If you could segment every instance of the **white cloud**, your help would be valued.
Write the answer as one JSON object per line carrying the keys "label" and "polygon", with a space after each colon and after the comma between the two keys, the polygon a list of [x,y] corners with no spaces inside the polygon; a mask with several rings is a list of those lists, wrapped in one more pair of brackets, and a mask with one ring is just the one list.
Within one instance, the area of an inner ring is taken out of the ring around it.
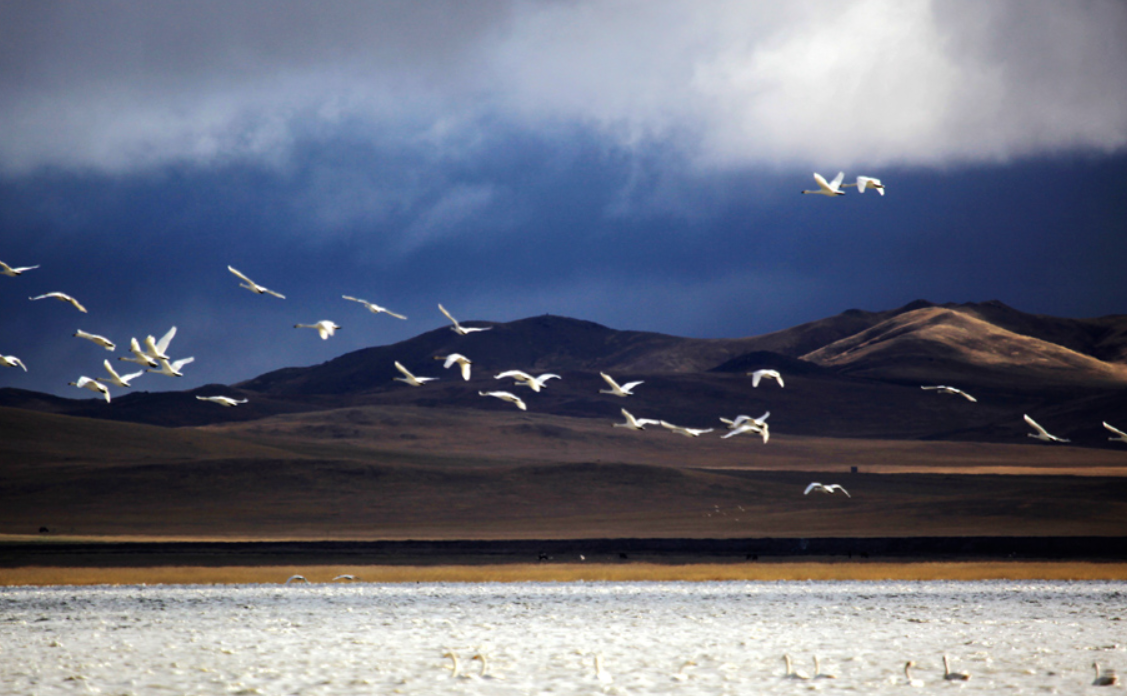
{"label": "white cloud", "polygon": [[431,147],[472,141],[478,129],[506,123],[539,130],[575,123],[592,127],[626,148],[655,140],[672,145],[698,167],[940,165],[951,162],[991,161],[1072,150],[1111,152],[1127,146],[1127,88],[1119,73],[1127,61],[1127,5],[1115,0],[980,3],[972,0],[857,0],[837,2],[649,1],[360,3],[268,2],[161,4],[125,1],[109,4],[5,3],[0,11],[0,171],[14,176],[48,166],[122,172],[183,162],[206,165],[240,159],[283,164],[297,137],[326,137],[357,126],[374,137]]}

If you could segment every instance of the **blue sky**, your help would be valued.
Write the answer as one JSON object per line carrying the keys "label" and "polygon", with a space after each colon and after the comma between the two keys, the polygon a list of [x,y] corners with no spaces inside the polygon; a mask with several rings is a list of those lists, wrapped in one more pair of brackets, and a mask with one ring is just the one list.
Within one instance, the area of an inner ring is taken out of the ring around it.
{"label": "blue sky", "polygon": [[[30,370],[0,369],[0,385],[82,397],[67,381],[102,375],[101,360],[122,355],[129,339],[179,328],[171,353],[197,357],[181,380],[146,374],[136,388],[158,390],[240,381],[278,367],[315,364],[360,347],[391,343],[443,325],[439,301],[461,319],[506,321],[549,312],[620,327],[707,338],[758,335],[854,308],[884,310],[921,298],[938,302],[1000,300],[1025,311],[1075,317],[1127,313],[1127,82],[1127,7],[1120,2],[839,2],[675,2],[151,3],[0,2],[0,261],[42,267],[17,278],[0,277],[0,354],[20,356]],[[838,171],[881,177],[888,195],[802,196],[816,170],[830,178]],[[229,263],[288,299],[252,296],[225,270]],[[339,296],[360,296],[408,315],[408,322],[370,314]],[[291,326],[327,318],[345,327],[329,342]],[[91,312],[26,298],[55,289],[75,295]],[[79,327],[118,342],[115,354],[72,336]]]}

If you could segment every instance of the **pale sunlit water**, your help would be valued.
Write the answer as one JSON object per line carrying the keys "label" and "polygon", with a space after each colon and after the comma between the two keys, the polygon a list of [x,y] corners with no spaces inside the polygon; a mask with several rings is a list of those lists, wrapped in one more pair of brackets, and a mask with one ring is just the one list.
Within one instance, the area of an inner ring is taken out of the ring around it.
{"label": "pale sunlit water", "polygon": [[[904,682],[903,664],[910,658],[920,664],[913,674],[925,688],[977,693],[1076,693],[1110,691],[1091,686],[1094,661],[1127,673],[1127,582],[990,582],[810,582],[259,585],[0,588],[0,693],[23,694],[658,694],[775,694],[809,690],[871,694],[916,692]],[[838,678],[804,681],[784,679],[783,653],[793,655],[797,668],[811,673],[813,654]],[[495,678],[453,676],[447,650],[461,657],[461,673],[477,676],[481,663],[469,659],[480,651]],[[950,655],[955,669],[972,673],[969,683],[944,683],[941,656]],[[606,681],[596,678],[594,655],[601,654]]]}

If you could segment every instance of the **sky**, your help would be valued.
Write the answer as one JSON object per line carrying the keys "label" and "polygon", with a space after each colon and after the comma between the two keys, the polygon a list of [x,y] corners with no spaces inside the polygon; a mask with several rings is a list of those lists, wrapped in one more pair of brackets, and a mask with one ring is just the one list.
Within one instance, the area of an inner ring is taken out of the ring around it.
{"label": "sky", "polygon": [[[460,320],[509,321],[542,314],[570,316],[617,328],[716,338],[760,335],[855,308],[884,311],[921,298],[940,303],[999,300],[1024,311],[1077,318],[1127,313],[1127,80],[1127,4],[1117,1],[843,0],[835,3],[702,0],[515,0],[379,2],[209,1],[0,1],[0,261],[39,268],[15,278],[0,276],[0,354],[20,356],[29,369],[0,368],[0,385],[92,399],[67,382],[103,375],[102,359],[122,356],[129,340],[179,327],[169,353],[196,359],[179,379],[145,374],[135,388],[150,391],[235,383],[281,367],[314,365],[363,347],[390,344],[445,325],[440,302]],[[881,178],[887,195],[808,196],[816,171],[831,179],[838,171]],[[242,290],[228,265],[286,296],[283,300]],[[340,295],[362,297],[408,316],[406,321],[369,313]],[[294,325],[323,319],[344,327],[328,341]],[[69,292],[90,310],[27,298],[51,291]],[[117,342],[113,354],[72,335],[80,328]]]}

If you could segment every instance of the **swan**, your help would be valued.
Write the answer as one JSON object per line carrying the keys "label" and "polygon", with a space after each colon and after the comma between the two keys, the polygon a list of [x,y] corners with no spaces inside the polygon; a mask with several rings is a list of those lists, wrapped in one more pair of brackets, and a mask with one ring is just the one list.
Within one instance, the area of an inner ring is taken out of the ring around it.
{"label": "swan", "polygon": [[1112,426],[1106,422],[1103,422],[1102,425],[1111,432],[1117,436],[1115,437],[1110,437],[1109,441],[1127,442],[1127,433],[1124,432]]}
{"label": "swan", "polygon": [[904,671],[906,679],[906,683],[910,686],[915,687],[920,687],[924,686],[924,682],[917,678],[913,678],[909,670],[917,665],[914,661],[908,660],[904,667]]}
{"label": "swan", "polygon": [[365,300],[346,295],[342,295],[342,298],[348,300],[357,302],[362,304],[370,311],[375,314],[385,313],[391,316],[403,320],[407,320],[406,316],[393,312],[383,307]]}
{"label": "swan", "polygon": [[845,497],[851,497],[847,490],[838,484],[834,484],[824,485],[817,482],[813,482],[808,485],[804,492],[804,495],[808,495],[811,491],[816,491],[828,494],[831,494],[839,490],[847,496]]}
{"label": "swan", "polygon": [[38,265],[26,267],[12,267],[0,260],[0,274],[1,274],[11,277],[16,277],[27,271],[39,268],[40,266]]}
{"label": "swan", "polygon": [[458,353],[453,353],[447,356],[435,356],[435,360],[445,360],[444,364],[444,368],[449,369],[452,365],[457,364],[460,366],[462,376],[465,381],[469,381],[471,377],[471,371],[472,361],[463,355]]}
{"label": "swan", "polygon": [[156,359],[148,355],[141,347],[137,339],[135,337],[131,339],[130,350],[136,357],[119,357],[118,359],[122,361],[133,362],[145,367],[158,367],[159,365]]}
{"label": "swan", "polygon": [[804,190],[800,193],[807,194],[814,194],[830,196],[841,196],[846,194],[841,189],[841,185],[844,178],[844,172],[839,172],[833,181],[828,183],[819,173],[814,173],[814,178],[819,188],[818,190]]}
{"label": "swan", "polygon": [[405,368],[402,364],[395,360],[394,365],[404,376],[405,377],[394,377],[394,381],[400,381],[408,384],[412,386],[422,386],[425,382],[437,380],[439,378],[431,377],[417,377]]}
{"label": "swan", "polygon": [[89,340],[94,343],[104,348],[109,351],[114,351],[116,347],[115,343],[107,338],[99,335],[89,333],[79,329],[73,336]]}
{"label": "swan", "polygon": [[158,342],[152,335],[147,336],[145,342],[146,350],[144,351],[146,355],[155,360],[164,359],[169,360],[172,358],[166,353],[171,341],[175,337],[177,330],[177,326],[172,326],[169,331],[164,334]]}
{"label": "swan", "polygon": [[495,379],[513,378],[517,383],[530,388],[535,392],[539,392],[546,387],[546,383],[551,379],[561,379],[560,375],[552,373],[544,373],[535,377],[521,370],[509,370],[495,375]]}
{"label": "swan", "polygon": [[632,389],[645,382],[639,381],[629,382],[621,386],[611,377],[604,372],[600,372],[600,376],[610,385],[611,390],[600,390],[599,394],[608,394],[623,397],[633,395]]}
{"label": "swan", "polygon": [[312,324],[295,324],[293,328],[311,328],[317,330],[322,340],[326,340],[335,334],[335,331],[341,329],[342,327],[329,320],[322,320]]}
{"label": "swan", "polygon": [[713,431],[713,428],[703,429],[696,429],[679,426],[670,423],[663,420],[659,421],[661,426],[672,431],[687,437],[699,437],[699,436]]}
{"label": "swan", "polygon": [[1050,434],[1046,430],[1027,415],[1023,415],[1025,422],[1035,429],[1037,433],[1028,433],[1027,436],[1047,442],[1056,442],[1065,443],[1070,442],[1070,440],[1058,437]]}
{"label": "swan", "polygon": [[357,579],[354,575],[348,574],[342,574],[337,576],[332,579],[334,581],[342,580],[349,581],[354,581]]}
{"label": "swan", "polygon": [[527,410],[527,407],[524,401],[512,393],[504,391],[489,391],[491,392],[478,391],[479,395],[484,396],[489,396],[513,403],[522,411]]}
{"label": "swan", "polygon": [[166,359],[159,359],[160,369],[149,369],[146,371],[167,376],[171,376],[180,377],[184,374],[180,371],[182,367],[194,361],[194,357],[190,357],[171,362]]}
{"label": "swan", "polygon": [[859,193],[863,193],[867,189],[875,189],[882,197],[884,194],[884,187],[880,180],[874,177],[862,176],[858,176],[855,183],[849,184],[844,184],[843,187],[856,187]]}
{"label": "swan", "polygon": [[53,298],[64,302],[68,302],[81,312],[84,313],[88,313],[86,308],[74,298],[71,296],[61,292],[50,292],[34,297],[29,297],[29,299],[33,301],[48,298]]}
{"label": "swan", "polygon": [[111,397],[108,389],[105,385],[98,381],[85,376],[80,376],[76,382],[69,382],[69,384],[80,388],[85,388],[98,393],[102,395],[107,403],[111,403]]}
{"label": "swan", "polygon": [[288,584],[292,582],[299,582],[310,583],[304,576],[297,574],[291,576],[286,580],[284,584]]}
{"label": "swan", "polygon": [[777,370],[769,369],[761,369],[746,374],[752,376],[752,385],[754,389],[759,386],[761,380],[765,378],[773,379],[778,382],[780,387],[785,387],[784,381],[781,375]]}
{"label": "swan", "polygon": [[479,652],[474,655],[471,659],[471,661],[480,661],[481,665],[481,669],[477,676],[479,679],[494,680],[504,680],[503,676],[491,674],[486,670],[488,669],[485,656]]}
{"label": "swan", "polygon": [[817,656],[813,656],[814,668],[814,679],[837,679],[836,675],[829,673],[823,673],[820,671],[819,660]]}
{"label": "swan", "polygon": [[949,665],[949,660],[947,655],[943,655],[944,671],[945,669],[944,679],[950,681],[966,681],[970,679],[970,674],[963,672],[951,672]]}
{"label": "swan", "polygon": [[757,424],[750,419],[736,426],[731,427],[730,432],[721,436],[721,439],[727,439],[748,432],[755,433],[761,435],[765,444],[769,441],[770,432],[767,423]]}
{"label": "swan", "polygon": [[239,278],[245,282],[239,285],[257,294],[269,294],[281,299],[285,299],[284,295],[260,285],[251,280],[251,279],[233,267],[228,265],[228,270]]}
{"label": "swan", "polygon": [[1095,671],[1095,677],[1091,685],[1104,686],[1117,685],[1119,681],[1117,674],[1113,669],[1108,669],[1102,670],[1097,662],[1093,662],[1092,665]]}
{"label": "swan", "polygon": [[7,367],[14,367],[18,365],[20,367],[26,372],[28,372],[26,366],[21,359],[13,355],[0,355],[0,365]]}
{"label": "swan", "polygon": [[439,302],[438,307],[443,314],[453,323],[452,330],[460,335],[466,335],[469,333],[489,330],[493,327],[463,327]]}
{"label": "swan", "polygon": [[678,672],[674,674],[672,678],[677,681],[686,681],[689,677],[688,668],[697,666],[696,662],[692,660],[686,660],[681,666]]}
{"label": "swan", "polygon": [[603,657],[602,653],[596,653],[594,656],[594,660],[595,676],[598,681],[604,683],[609,683],[613,681],[613,677],[603,669]]}
{"label": "swan", "polygon": [[473,679],[472,675],[462,673],[460,660],[455,652],[450,649],[443,654],[443,657],[450,658],[452,662],[451,669],[452,671],[451,678]]}
{"label": "swan", "polygon": [[613,426],[616,427],[628,428],[636,430],[644,430],[646,425],[659,425],[662,423],[658,420],[650,419],[637,419],[629,412],[624,408],[620,410],[626,419],[625,423],[614,423]]}
{"label": "swan", "polygon": [[809,680],[810,676],[803,672],[793,670],[791,658],[788,654],[784,654],[782,659],[784,660],[786,667],[786,671],[784,678],[800,680]]}
{"label": "swan", "polygon": [[225,396],[214,396],[206,397],[197,395],[196,397],[198,400],[216,403],[225,407],[234,407],[234,406],[247,403],[248,399],[242,399],[240,400]]}
{"label": "swan", "polygon": [[977,399],[971,395],[957,388],[945,385],[937,385],[933,386],[921,386],[921,389],[926,390],[935,390],[939,393],[957,395],[962,396],[971,402],[977,402]]}
{"label": "swan", "polygon": [[95,378],[100,382],[112,384],[119,387],[126,388],[131,387],[130,381],[142,375],[144,371],[138,371],[124,376],[120,375],[114,370],[110,362],[107,358],[104,362],[104,367],[111,376],[108,378]]}

